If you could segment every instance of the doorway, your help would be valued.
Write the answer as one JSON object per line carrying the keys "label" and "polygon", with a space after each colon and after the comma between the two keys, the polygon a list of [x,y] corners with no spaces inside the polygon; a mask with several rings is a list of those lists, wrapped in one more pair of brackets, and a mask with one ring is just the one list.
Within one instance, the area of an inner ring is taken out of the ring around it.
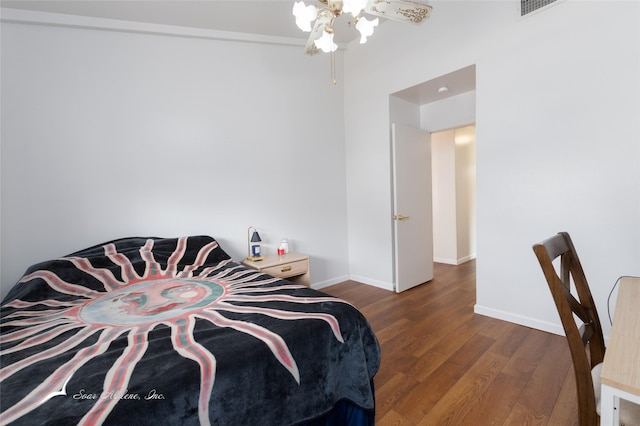
{"label": "doorway", "polygon": [[[450,173],[459,173],[464,179],[451,178],[449,182],[454,182],[453,188],[445,192],[454,202],[448,219],[453,228],[447,235],[451,249],[446,255],[439,254],[438,248],[442,244],[434,242],[434,260],[442,263],[459,264],[475,258],[475,234],[475,124],[475,64],[394,93],[390,95],[389,123],[397,123],[423,129],[430,129],[433,135],[441,131],[453,131],[453,141],[450,147],[453,153],[452,158],[455,164],[456,159],[472,158],[471,163],[463,168],[449,167]],[[455,131],[465,134],[472,130],[473,136],[472,143],[467,145],[463,143],[455,144]],[[465,182],[473,176],[473,184],[467,184],[463,190],[455,190],[456,181]],[[399,254],[394,252],[394,277],[398,276],[397,265],[401,265],[402,261],[396,258]]]}

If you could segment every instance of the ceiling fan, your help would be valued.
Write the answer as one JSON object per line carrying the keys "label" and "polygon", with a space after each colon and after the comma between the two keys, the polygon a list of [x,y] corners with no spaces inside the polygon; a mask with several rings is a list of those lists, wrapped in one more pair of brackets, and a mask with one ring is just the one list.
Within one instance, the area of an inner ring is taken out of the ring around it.
{"label": "ceiling fan", "polygon": [[[432,7],[427,5],[403,0],[318,0],[322,6],[307,5],[302,1],[294,2],[293,13],[296,18],[296,23],[301,30],[311,33],[305,48],[305,52],[310,55],[314,55],[320,52],[334,52],[338,47],[333,40],[335,19],[343,15],[351,15],[352,22],[361,35],[360,43],[365,43],[368,36],[372,35],[375,27],[380,23],[378,17],[392,20],[410,22],[419,24],[429,17]],[[367,19],[364,14],[376,16],[376,19]]]}

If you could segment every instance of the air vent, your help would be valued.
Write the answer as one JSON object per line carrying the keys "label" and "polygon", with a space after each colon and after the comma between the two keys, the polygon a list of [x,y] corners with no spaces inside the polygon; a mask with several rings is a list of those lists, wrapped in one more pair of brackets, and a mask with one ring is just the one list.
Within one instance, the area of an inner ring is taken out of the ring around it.
{"label": "air vent", "polygon": [[523,16],[533,12],[552,3],[557,0],[521,0],[521,16]]}

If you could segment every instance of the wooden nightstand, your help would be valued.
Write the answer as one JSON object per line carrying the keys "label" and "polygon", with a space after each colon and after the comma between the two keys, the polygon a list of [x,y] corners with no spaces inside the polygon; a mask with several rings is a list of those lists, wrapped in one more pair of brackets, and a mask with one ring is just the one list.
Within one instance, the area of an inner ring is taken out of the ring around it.
{"label": "wooden nightstand", "polygon": [[309,263],[309,256],[297,253],[289,253],[282,255],[275,254],[266,256],[264,260],[258,261],[251,261],[245,258],[241,263],[245,266],[276,277],[286,279],[290,281],[308,286],[311,286]]}

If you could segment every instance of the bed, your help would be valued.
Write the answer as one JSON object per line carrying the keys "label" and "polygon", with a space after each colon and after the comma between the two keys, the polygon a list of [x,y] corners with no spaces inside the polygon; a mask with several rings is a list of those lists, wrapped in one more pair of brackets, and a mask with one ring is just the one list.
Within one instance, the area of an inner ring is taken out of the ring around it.
{"label": "bed", "polygon": [[321,292],[249,269],[232,260],[214,238],[205,235],[176,238],[125,238],[87,248],[67,256],[31,266],[2,302],[0,346],[0,395],[2,424],[32,424],[241,425],[373,425],[375,404],[373,378],[380,364],[380,349],[374,333],[362,314],[349,303]]}

